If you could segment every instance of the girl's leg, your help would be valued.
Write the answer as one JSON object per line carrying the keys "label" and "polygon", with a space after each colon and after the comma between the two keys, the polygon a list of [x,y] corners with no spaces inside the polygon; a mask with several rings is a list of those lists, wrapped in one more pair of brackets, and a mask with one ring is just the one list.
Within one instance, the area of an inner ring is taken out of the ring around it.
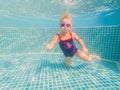
{"label": "girl's leg", "polygon": [[93,55],[88,55],[83,52],[79,50],[78,49],[75,55],[77,56],[77,57],[87,61],[92,61],[90,60],[95,59],[99,60],[101,58],[99,56],[92,54]]}
{"label": "girl's leg", "polygon": [[65,57],[65,60],[66,66],[70,66],[71,58],[72,57]]}

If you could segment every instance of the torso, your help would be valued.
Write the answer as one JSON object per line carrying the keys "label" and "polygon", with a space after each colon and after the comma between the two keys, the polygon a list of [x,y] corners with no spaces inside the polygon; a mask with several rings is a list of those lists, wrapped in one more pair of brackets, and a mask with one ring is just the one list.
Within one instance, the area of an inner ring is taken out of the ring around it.
{"label": "torso", "polygon": [[66,33],[68,34],[63,37],[59,34],[57,34],[59,39],[59,45],[65,56],[73,56],[74,54],[77,50],[76,46],[75,45],[72,37],[72,33],[70,32],[68,33]]}

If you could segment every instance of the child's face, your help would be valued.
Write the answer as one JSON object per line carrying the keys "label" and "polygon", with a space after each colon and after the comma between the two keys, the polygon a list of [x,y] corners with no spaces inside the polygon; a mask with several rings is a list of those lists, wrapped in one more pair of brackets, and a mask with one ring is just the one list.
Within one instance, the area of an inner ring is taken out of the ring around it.
{"label": "child's face", "polygon": [[61,21],[60,26],[61,31],[65,33],[71,30],[71,21],[68,19],[65,18]]}

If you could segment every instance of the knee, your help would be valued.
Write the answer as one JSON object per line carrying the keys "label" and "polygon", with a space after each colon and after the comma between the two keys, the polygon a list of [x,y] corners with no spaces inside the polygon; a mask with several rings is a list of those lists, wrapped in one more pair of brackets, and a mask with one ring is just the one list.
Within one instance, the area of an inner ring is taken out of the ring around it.
{"label": "knee", "polygon": [[91,59],[90,57],[86,59],[88,62],[92,60]]}

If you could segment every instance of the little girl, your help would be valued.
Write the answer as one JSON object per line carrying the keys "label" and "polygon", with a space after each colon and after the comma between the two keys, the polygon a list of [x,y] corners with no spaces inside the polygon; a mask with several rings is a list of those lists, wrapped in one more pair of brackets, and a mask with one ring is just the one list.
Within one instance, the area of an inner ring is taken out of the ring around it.
{"label": "little girl", "polygon": [[[100,59],[100,57],[96,55],[90,55],[89,56],[88,51],[84,43],[77,35],[77,34],[71,31],[72,25],[72,21],[70,16],[68,12],[66,12],[60,20],[60,33],[56,34],[50,43],[45,46],[46,50],[50,50],[51,49],[55,46],[56,42],[59,42],[59,45],[65,57],[66,62],[66,66],[70,66],[71,58],[75,55],[79,58],[80,58],[87,61],[91,61],[93,59]],[[77,49],[75,45],[73,40],[75,40],[81,45],[82,49],[82,50]]]}

